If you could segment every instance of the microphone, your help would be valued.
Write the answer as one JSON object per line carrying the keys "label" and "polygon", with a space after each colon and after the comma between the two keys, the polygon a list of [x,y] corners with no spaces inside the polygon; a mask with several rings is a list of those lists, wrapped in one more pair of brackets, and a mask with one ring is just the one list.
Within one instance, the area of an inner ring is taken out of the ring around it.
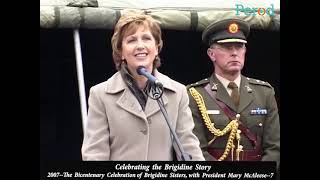
{"label": "microphone", "polygon": [[144,66],[139,66],[137,69],[137,73],[140,75],[142,75],[146,77],[152,84],[157,86],[159,87],[163,87],[163,85],[158,79],[148,72]]}

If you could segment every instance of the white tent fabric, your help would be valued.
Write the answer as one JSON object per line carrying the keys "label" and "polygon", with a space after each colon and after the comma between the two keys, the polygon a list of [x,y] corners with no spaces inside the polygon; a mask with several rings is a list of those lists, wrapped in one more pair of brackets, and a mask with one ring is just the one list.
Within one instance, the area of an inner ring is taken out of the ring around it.
{"label": "white tent fabric", "polygon": [[[252,28],[280,30],[280,0],[192,0],[106,0],[40,0],[40,27],[45,28],[85,28],[112,29],[120,16],[128,11],[143,11],[152,16],[160,22],[162,28],[166,29],[185,30],[193,30],[202,31],[209,23],[227,18],[240,18],[250,23]],[[274,14],[271,16],[266,13],[262,16],[255,12],[255,16],[246,14],[243,11],[236,15],[236,4],[245,8],[265,8],[263,9],[272,8]]]}

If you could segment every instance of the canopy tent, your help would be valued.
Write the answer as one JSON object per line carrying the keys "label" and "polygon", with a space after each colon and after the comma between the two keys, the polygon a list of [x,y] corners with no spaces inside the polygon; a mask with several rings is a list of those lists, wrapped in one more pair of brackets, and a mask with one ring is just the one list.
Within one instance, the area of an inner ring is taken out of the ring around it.
{"label": "canopy tent", "polygon": [[[280,0],[214,0],[153,0],[40,0],[40,27],[45,28],[79,28],[102,29],[112,29],[120,16],[128,11],[143,11],[159,21],[163,29],[184,30],[193,30],[202,31],[209,23],[223,19],[235,17],[242,19],[250,23],[252,28],[278,30],[280,29]],[[269,7],[272,11],[272,15],[265,12]],[[242,7],[243,12],[238,11]],[[261,13],[255,12],[259,9]]]}

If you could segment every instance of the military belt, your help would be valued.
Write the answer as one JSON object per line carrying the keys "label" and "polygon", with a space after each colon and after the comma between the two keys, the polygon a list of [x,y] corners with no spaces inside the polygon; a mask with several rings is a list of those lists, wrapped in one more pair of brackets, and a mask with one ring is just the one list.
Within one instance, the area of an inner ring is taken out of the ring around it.
{"label": "military belt", "polygon": [[[262,157],[261,156],[261,146],[257,146],[260,147],[252,150],[243,150],[240,154],[239,160],[242,161],[260,161]],[[208,148],[207,152],[217,159],[223,155],[224,150],[216,149],[212,148]],[[224,160],[231,161],[232,161],[231,154],[229,154],[227,158]],[[233,157],[236,157],[236,152],[233,152]]]}

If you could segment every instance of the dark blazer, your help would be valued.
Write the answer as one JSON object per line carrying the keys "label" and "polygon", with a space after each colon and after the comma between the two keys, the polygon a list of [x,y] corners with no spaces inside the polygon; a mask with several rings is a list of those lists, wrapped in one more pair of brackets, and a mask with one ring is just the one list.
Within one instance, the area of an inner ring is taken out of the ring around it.
{"label": "dark blazer", "polygon": [[[274,89],[269,83],[259,80],[242,76],[241,78],[240,91],[240,102],[239,107],[237,110],[232,100],[221,82],[217,79],[215,75],[212,75],[211,77],[187,86],[188,90],[193,86],[203,97],[207,110],[214,110],[209,115],[210,119],[215,125],[215,127],[221,130],[230,122],[230,120],[220,107],[216,103],[204,88],[210,82],[210,89],[216,93],[216,99],[223,102],[231,109],[241,115],[240,121],[256,135],[261,138],[262,156],[262,161],[277,161],[279,165],[280,157],[280,130],[279,117],[277,105],[274,95],[275,95]],[[227,135],[217,138],[212,144],[208,145],[208,142],[213,139],[214,135],[207,128],[201,115],[198,107],[194,99],[188,91],[190,102],[190,108],[192,112],[195,123],[194,133],[196,134],[200,141],[200,145],[206,160],[217,160],[208,153],[208,148],[214,148],[223,150],[225,149],[229,132]],[[241,132],[241,145],[243,145],[244,150],[248,150],[253,149],[253,143]],[[263,114],[258,114],[256,110],[263,110]]]}

